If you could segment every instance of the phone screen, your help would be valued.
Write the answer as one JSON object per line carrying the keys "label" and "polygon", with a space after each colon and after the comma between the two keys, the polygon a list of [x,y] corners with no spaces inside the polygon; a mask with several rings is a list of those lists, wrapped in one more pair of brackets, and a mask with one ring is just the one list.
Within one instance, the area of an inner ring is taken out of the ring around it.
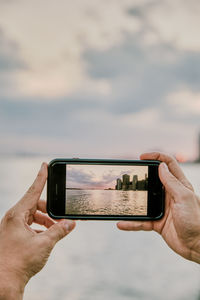
{"label": "phone screen", "polygon": [[117,216],[122,215],[133,216],[147,216],[148,210],[148,179],[149,171],[148,166],[143,166],[103,165],[92,165],[66,164],[66,180],[65,203],[65,214],[70,215],[102,215]]}
{"label": "phone screen", "polygon": [[156,161],[117,160],[102,159],[57,159],[50,162],[48,169],[47,194],[47,210],[50,216],[54,218],[62,218],[100,220],[151,220],[160,219],[164,213],[164,190],[158,174],[158,169],[160,162]]}

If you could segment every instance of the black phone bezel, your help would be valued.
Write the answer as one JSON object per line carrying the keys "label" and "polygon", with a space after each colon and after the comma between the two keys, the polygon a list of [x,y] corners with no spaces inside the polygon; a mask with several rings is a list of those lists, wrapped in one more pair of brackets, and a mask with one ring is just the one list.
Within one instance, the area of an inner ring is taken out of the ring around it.
{"label": "black phone bezel", "polygon": [[[47,191],[47,211],[50,216],[55,219],[61,219],[65,218],[69,219],[90,220],[158,220],[162,218],[164,214],[164,190],[163,186],[160,181],[158,174],[158,167],[161,161],[145,160],[127,160],[105,159],[80,159],[78,158],[74,159],[62,158],[60,159],[55,159],[50,162],[48,168]],[[66,171],[66,164],[91,164],[96,165],[100,164],[107,165],[144,165],[149,166],[148,183],[148,212],[146,216],[114,215],[69,215],[65,214],[65,205]]]}

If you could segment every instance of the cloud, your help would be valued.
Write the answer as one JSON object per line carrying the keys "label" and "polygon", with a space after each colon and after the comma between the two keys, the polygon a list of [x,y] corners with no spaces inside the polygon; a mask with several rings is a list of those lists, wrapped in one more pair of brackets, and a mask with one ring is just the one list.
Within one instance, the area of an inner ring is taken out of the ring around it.
{"label": "cloud", "polygon": [[[129,1],[118,2],[112,1],[76,1],[70,2],[60,1],[59,4],[53,1],[33,1],[29,2],[22,0],[20,1],[1,4],[0,19],[0,26],[2,26],[10,38],[17,41],[21,50],[21,55],[28,66],[29,70],[19,72],[16,81],[18,85],[18,91],[21,95],[30,96],[38,96],[46,98],[57,97],[69,94],[88,81],[84,60],[82,58],[82,53],[86,48],[106,49],[117,43],[122,43],[125,32],[134,32],[138,29],[139,21],[127,16],[125,7],[129,7]],[[109,17],[111,12],[115,22]],[[97,82],[93,82],[94,87]]]}
{"label": "cloud", "polygon": [[[0,25],[8,38],[18,45],[23,63],[29,67],[18,70],[13,79],[15,84],[15,92],[20,98],[27,97],[32,97],[49,100],[56,100],[66,95],[70,96],[79,90],[85,93],[92,89],[101,95],[109,94],[113,88],[108,80],[120,70],[114,65],[115,59],[120,62],[124,61],[125,63],[120,72],[126,71],[128,75],[131,67],[137,67],[139,79],[134,78],[136,85],[140,78],[139,64],[143,58],[141,51],[142,47],[151,52],[161,45],[180,51],[198,52],[200,46],[198,37],[199,19],[199,3],[194,0],[189,2],[177,0],[153,1],[118,1],[78,0],[71,2],[61,1],[57,3],[53,1],[22,1],[1,1],[0,18]],[[91,56],[90,63],[92,59],[92,51],[102,53],[108,52],[112,48],[113,64],[109,58],[109,53],[103,64],[88,74],[88,58],[85,62],[85,53]],[[127,39],[136,41],[139,47],[123,46]],[[162,69],[156,68],[153,76],[159,76]],[[134,65],[129,65],[132,49],[132,58],[135,54]],[[11,60],[2,59],[8,69]],[[121,45],[125,54],[120,56],[119,49]],[[168,51],[168,59],[174,55],[173,51]],[[110,67],[104,68],[106,61]],[[121,85],[125,84],[122,79]],[[139,59],[137,64],[135,58]],[[161,51],[157,51],[160,56]]]}
{"label": "cloud", "polygon": [[1,149],[16,151],[23,149],[27,151],[60,154],[72,156],[115,157],[134,157],[144,150],[161,148],[171,152],[171,148],[175,153],[180,148],[189,153],[195,153],[191,150],[199,125],[198,99],[200,90],[200,57],[198,33],[198,2],[191,1],[189,7],[187,1],[127,1],[88,1],[90,0],[68,2],[64,1],[22,1],[0,1],[0,26],[2,30],[0,34],[0,111]]}
{"label": "cloud", "polygon": [[[113,181],[111,179],[108,172],[102,179],[102,174],[98,177],[95,173],[95,168],[93,165],[93,171],[89,170],[88,170],[87,166],[80,167],[78,168],[74,168],[70,166],[70,167],[67,168],[67,187],[71,187],[88,188],[104,188]],[[114,180],[116,177],[115,175]]]}
{"label": "cloud", "polygon": [[167,102],[172,110],[174,111],[176,115],[183,117],[184,119],[188,116],[193,117],[197,116],[199,119],[200,113],[200,92],[196,93],[191,91],[187,89],[183,89],[175,92],[167,96]]}
{"label": "cloud", "polygon": [[[159,43],[161,42],[172,45],[175,48],[182,51],[200,51],[200,40],[196,37],[198,37],[198,29],[200,26],[200,21],[199,17],[200,9],[200,5],[199,1],[193,0],[188,2],[187,0],[177,0],[175,1],[167,0],[165,1],[155,1],[153,6],[148,5],[148,11],[146,15],[148,22],[149,26],[149,30],[147,30],[147,41],[154,43]],[[152,40],[150,34],[152,34]]]}
{"label": "cloud", "polygon": [[20,60],[18,47],[16,43],[8,39],[7,38],[5,34],[1,28],[0,29],[0,71],[1,73],[7,71],[14,71],[18,69],[25,68],[25,64],[21,61]]}
{"label": "cloud", "polygon": [[[90,1],[86,0],[70,2],[60,1],[59,5],[52,1],[33,1],[29,2],[23,0],[19,1],[1,2],[0,19],[0,25],[9,39],[15,42],[18,46],[22,61],[28,68],[21,68],[15,73],[13,78],[15,93],[20,98],[30,99],[34,97],[43,100],[58,100],[65,96],[72,97],[79,90],[81,94],[95,93],[100,96],[112,96],[112,91],[118,87],[117,93],[121,98],[129,96],[123,93],[125,89],[129,93],[135,92],[134,103],[143,102],[144,86],[140,87],[141,83],[145,84],[145,89],[151,98],[155,99],[154,91],[158,88],[152,78],[160,79],[159,85],[162,90],[168,88],[162,75],[167,72],[167,63],[172,65],[177,58],[182,55],[179,51],[197,51],[198,35],[199,21],[198,14],[199,4],[194,1],[190,2],[189,11],[187,1],[134,1],[134,5],[131,1]],[[8,68],[12,58],[7,60],[3,56],[1,60]],[[191,53],[188,63],[191,67],[196,65]],[[117,87],[113,85],[112,79],[118,77]],[[196,75],[192,74],[196,79],[200,72],[196,71]],[[133,86],[137,87],[136,91],[132,90]],[[174,71],[171,66],[170,74]],[[200,59],[198,54],[195,59]],[[130,104],[126,104],[128,110]],[[123,109],[119,104],[119,109]]]}
{"label": "cloud", "polygon": [[107,188],[111,187],[114,188],[117,178],[122,178],[123,174],[128,174],[132,177],[132,176],[137,174],[139,179],[143,179],[148,171],[148,167],[142,167],[134,166],[130,167],[118,166],[92,165],[86,165],[82,166],[78,165],[72,166],[74,165],[67,165],[67,187],[91,188]]}
{"label": "cloud", "polygon": [[6,36],[5,32],[0,28],[0,93],[1,97],[6,96],[14,96],[15,94],[14,90],[16,85],[15,78],[16,75],[19,70],[25,70],[26,66],[24,62],[20,59],[19,50],[17,44],[11,40],[9,40]]}
{"label": "cloud", "polygon": [[197,134],[199,121],[186,120],[180,117],[178,122],[176,115],[172,115],[173,109],[169,104],[164,107],[157,108],[157,113],[153,108],[137,112],[124,115],[112,114],[104,109],[91,104],[89,109],[89,102],[84,109],[84,103],[79,102],[80,108],[73,102],[74,106],[70,105],[70,111],[67,102],[50,102],[48,105],[44,103],[35,103],[12,102],[4,101],[4,109],[0,110],[1,145],[0,146],[1,152],[15,153],[16,152],[40,153],[54,157],[88,157],[99,158],[103,157],[112,158],[134,158],[138,157],[140,153],[149,150],[161,150],[169,152],[178,152],[189,153],[194,156],[195,135]]}
{"label": "cloud", "polygon": [[163,44],[159,46],[144,47],[136,37],[128,40],[122,45],[110,49],[104,52],[100,51],[90,51],[84,54],[88,62],[88,70],[91,76],[97,78],[106,78],[109,80],[112,92],[110,96],[113,99],[108,104],[110,111],[117,113],[122,113],[127,114],[131,112],[139,111],[145,108],[150,108],[162,106],[165,101],[166,94],[170,93],[175,90],[180,86],[188,86],[188,89],[195,90],[200,90],[200,53],[180,52]]}
{"label": "cloud", "polygon": [[71,182],[71,184],[77,184],[81,186],[84,185],[91,184],[92,181],[93,183],[94,176],[93,174],[83,171],[85,170],[79,169],[74,169],[69,167],[67,170],[67,180],[69,183],[68,187],[69,186]]}

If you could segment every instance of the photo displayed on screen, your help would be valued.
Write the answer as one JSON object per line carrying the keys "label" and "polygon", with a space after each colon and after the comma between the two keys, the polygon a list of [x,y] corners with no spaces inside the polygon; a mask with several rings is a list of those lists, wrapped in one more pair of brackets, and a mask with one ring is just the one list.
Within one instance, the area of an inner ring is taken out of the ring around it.
{"label": "photo displayed on screen", "polygon": [[145,216],[147,215],[148,187],[148,166],[127,166],[105,165],[68,165],[66,167],[66,204],[65,206],[66,214],[71,215],[110,215],[114,216],[123,215],[134,215]]}

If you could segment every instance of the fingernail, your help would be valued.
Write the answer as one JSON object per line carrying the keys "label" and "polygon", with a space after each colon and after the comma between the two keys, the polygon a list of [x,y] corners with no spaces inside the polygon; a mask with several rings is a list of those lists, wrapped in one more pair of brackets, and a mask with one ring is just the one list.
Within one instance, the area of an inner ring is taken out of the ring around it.
{"label": "fingernail", "polygon": [[45,165],[44,161],[41,165],[40,171],[41,170],[43,170]]}

